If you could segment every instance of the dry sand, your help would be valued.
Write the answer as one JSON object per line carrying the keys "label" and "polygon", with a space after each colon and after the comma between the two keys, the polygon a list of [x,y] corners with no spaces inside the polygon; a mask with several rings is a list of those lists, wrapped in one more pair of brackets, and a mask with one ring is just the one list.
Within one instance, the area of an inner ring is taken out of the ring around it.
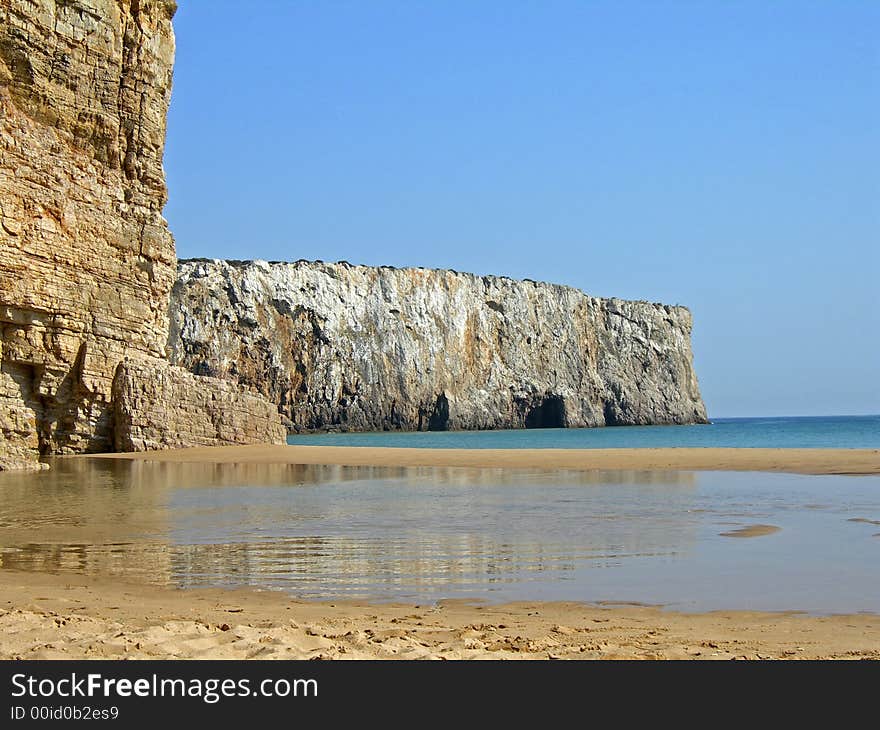
{"label": "dry sand", "polygon": [[722,612],[688,615],[639,606],[595,606],[572,603],[518,603],[496,606],[449,602],[434,606],[298,602],[278,593],[247,591],[180,591],[85,577],[2,571],[0,581],[0,659],[110,658],[265,659],[555,659],[772,659],[862,658],[880,659],[880,616],[867,615],[811,617],[801,615]]}
{"label": "dry sand", "polygon": [[496,468],[528,468],[590,470],[597,469],[774,471],[813,474],[880,474],[880,449],[776,449],[720,448],[558,449],[444,449],[254,445],[249,446],[207,447],[133,453],[90,455],[86,458],[130,459],[163,462],[195,463],[284,464],[405,467],[426,466]]}

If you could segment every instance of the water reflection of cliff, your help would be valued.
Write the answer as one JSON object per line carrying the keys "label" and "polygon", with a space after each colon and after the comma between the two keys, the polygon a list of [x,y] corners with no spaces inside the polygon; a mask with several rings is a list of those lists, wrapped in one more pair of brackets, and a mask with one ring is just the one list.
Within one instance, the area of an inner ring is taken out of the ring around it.
{"label": "water reflection of cliff", "polygon": [[52,467],[49,471],[36,473],[0,472],[0,499],[17,489],[40,490],[41,495],[54,488],[75,489],[85,487],[142,488],[162,489],[195,486],[274,486],[316,484],[338,481],[415,478],[470,485],[488,484],[521,483],[525,477],[540,481],[573,484],[643,484],[694,486],[697,476],[692,472],[637,470],[559,470],[452,467],[386,467],[280,464],[224,464],[157,462],[122,459],[80,458],[49,458]]}
{"label": "water reflection of cliff", "polygon": [[696,538],[696,522],[691,512],[697,475],[683,472],[596,472],[445,468],[394,468],[259,464],[226,465],[158,463],[89,459],[59,459],[48,473],[0,478],[0,563],[3,567],[111,575],[169,585],[189,586],[246,585],[282,588],[303,596],[367,595],[372,597],[469,592],[475,594],[495,583],[514,583],[569,575],[578,567],[610,567],[632,558],[672,555],[687,551]]}

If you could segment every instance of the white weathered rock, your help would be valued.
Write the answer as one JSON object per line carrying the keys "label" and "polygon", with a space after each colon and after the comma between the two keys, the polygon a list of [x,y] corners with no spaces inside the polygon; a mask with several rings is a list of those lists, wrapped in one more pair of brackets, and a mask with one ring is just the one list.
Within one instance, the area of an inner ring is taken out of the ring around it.
{"label": "white weathered rock", "polygon": [[466,429],[692,423],[707,421],[692,365],[690,312],[683,307],[591,297],[570,287],[439,270],[379,268],[315,262],[278,263],[192,260],[179,262],[179,275],[172,294],[170,348],[172,361],[196,373],[235,380],[262,393],[288,417],[293,430],[332,428],[356,430],[391,429]]}

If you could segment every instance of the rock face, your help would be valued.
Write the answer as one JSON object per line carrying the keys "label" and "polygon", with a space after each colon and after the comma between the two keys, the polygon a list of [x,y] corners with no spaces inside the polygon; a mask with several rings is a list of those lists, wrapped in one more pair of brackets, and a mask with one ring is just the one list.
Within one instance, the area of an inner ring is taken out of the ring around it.
{"label": "rock face", "polygon": [[279,263],[194,260],[179,262],[179,276],[172,293],[170,346],[172,361],[198,374],[235,380],[256,390],[278,405],[294,431],[333,428],[353,430],[410,429],[427,430],[701,423],[707,420],[692,364],[690,311],[681,307],[591,297],[570,287],[437,270],[378,268],[315,262]]}
{"label": "rock face", "polygon": [[43,453],[111,450],[110,390],[116,366],[128,351],[163,358],[167,331],[166,304],[175,273],[174,243],[161,213],[166,197],[162,159],[174,48],[171,20],[174,3],[103,0],[60,2],[53,0],[0,0],[0,216],[0,323],[2,327],[2,373],[0,387],[3,439]]}
{"label": "rock face", "polygon": [[167,197],[162,161],[174,52],[172,19],[176,6],[171,0],[0,0],[0,467],[36,462],[37,453],[104,452],[113,448],[112,382],[118,365],[127,355],[163,359],[166,354],[169,293],[176,275],[174,243],[161,212]]}
{"label": "rock face", "polygon": [[161,360],[134,359],[124,361],[118,368],[113,386],[113,397],[115,424],[115,446],[118,451],[139,451],[156,449],[255,443],[280,443],[285,441],[286,431],[278,416],[277,408],[258,395],[245,392],[233,382],[199,377]]}
{"label": "rock face", "polygon": [[[174,243],[161,212],[167,198],[162,160],[174,54],[173,0],[0,0],[0,467],[38,467],[37,455],[283,439],[275,408],[236,387],[237,382],[264,395],[286,415],[293,429],[469,428],[693,422],[706,419],[692,368],[689,345],[690,314],[681,308],[591,298],[573,289],[439,271],[373,269],[343,265],[192,262],[181,265],[169,340],[169,296],[176,277]],[[220,376],[228,382],[193,377],[166,364],[169,342],[175,361],[198,375]]]}

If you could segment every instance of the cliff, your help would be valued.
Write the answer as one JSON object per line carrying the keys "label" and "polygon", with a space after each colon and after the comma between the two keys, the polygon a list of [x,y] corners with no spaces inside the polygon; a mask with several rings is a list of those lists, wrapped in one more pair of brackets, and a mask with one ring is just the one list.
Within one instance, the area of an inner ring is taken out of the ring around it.
{"label": "cliff", "polygon": [[112,383],[122,359],[163,360],[166,355],[169,295],[175,276],[176,259],[173,240],[161,212],[167,198],[162,159],[174,53],[172,18],[177,5],[169,0],[0,0],[0,466],[36,464],[36,454],[109,451],[114,443]]}
{"label": "cliff", "polygon": [[354,430],[409,429],[424,430],[699,423],[707,420],[693,368],[690,344],[691,316],[687,308],[593,297],[569,287],[438,270],[379,268],[315,262],[278,263],[181,260],[171,302],[170,358],[195,373],[235,380],[254,389],[279,406],[294,431],[330,428]]}
{"label": "cliff", "polygon": [[690,360],[690,314],[682,308],[592,298],[570,288],[439,271],[376,269],[346,265],[184,262],[177,273],[174,242],[161,212],[167,197],[162,161],[174,55],[173,0],[0,0],[0,468],[38,466],[37,455],[283,440],[279,409],[292,429],[426,429],[695,422],[706,419]]}

